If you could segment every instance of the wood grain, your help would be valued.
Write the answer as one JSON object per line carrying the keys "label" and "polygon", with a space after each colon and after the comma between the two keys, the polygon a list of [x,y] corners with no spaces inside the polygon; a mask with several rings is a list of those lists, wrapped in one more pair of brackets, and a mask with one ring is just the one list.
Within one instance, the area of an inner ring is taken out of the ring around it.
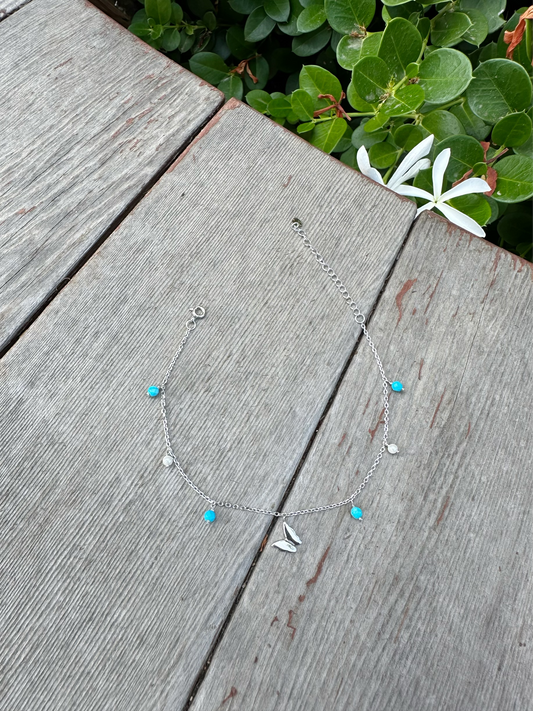
{"label": "wood grain", "polygon": [[6,345],[65,277],[131,204],[164,169],[223,102],[223,94],[133,36],[84,0],[35,0],[1,23],[0,94],[0,127],[3,135],[0,151],[0,349]]}
{"label": "wood grain", "polygon": [[[487,711],[530,709],[532,685],[532,541],[531,429],[532,265],[465,232],[426,212],[415,225],[369,326],[389,377],[402,379],[406,392],[391,397],[391,438],[401,453],[386,458],[355,503],[364,510],[363,522],[353,520],[348,508],[289,519],[303,541],[296,554],[281,553],[269,545],[282,534],[276,525],[210,664],[191,709],[250,709],[294,711],[336,710]],[[286,511],[348,498],[370,466],[382,435],[379,377],[370,349],[361,343],[286,504]]]}
{"label": "wood grain", "polygon": [[245,105],[231,100],[10,350],[0,364],[2,502],[0,568],[1,705],[8,709],[145,711],[182,707],[242,584],[272,518],[223,508],[212,526],[203,520],[205,502],[161,462],[165,449],[158,403],[147,398],[146,387],[161,380],[182,336],[189,307],[202,304],[208,313],[190,338],[169,384],[169,421],[175,449],[187,474],[213,497],[274,509],[279,503],[356,342],[357,330],[343,300],[289,227],[295,213],[308,225],[308,235],[335,267],[364,310],[372,308],[406,235],[414,214],[414,204],[367,179]]}
{"label": "wood grain", "polygon": [[8,16],[13,13],[20,8],[32,0],[0,0],[0,21],[4,19]]}

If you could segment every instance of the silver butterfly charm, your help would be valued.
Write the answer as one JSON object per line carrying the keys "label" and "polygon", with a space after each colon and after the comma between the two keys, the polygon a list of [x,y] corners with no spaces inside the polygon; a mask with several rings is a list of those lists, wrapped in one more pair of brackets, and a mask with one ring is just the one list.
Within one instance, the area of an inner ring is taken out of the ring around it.
{"label": "silver butterfly charm", "polygon": [[284,539],[275,542],[271,545],[287,552],[296,552],[296,545],[303,543],[299,537],[294,530],[284,520],[283,527]]}

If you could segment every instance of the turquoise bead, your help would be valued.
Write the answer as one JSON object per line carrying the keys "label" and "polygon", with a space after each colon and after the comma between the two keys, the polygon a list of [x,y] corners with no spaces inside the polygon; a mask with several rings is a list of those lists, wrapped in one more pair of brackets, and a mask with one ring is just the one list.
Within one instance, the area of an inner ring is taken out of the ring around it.
{"label": "turquoise bead", "polygon": [[391,385],[392,390],[396,392],[400,392],[403,390],[403,386],[401,382],[397,381],[393,381]]}
{"label": "turquoise bead", "polygon": [[358,507],[353,506],[351,510],[351,515],[356,519],[362,519],[363,515],[363,514],[362,510]]}
{"label": "turquoise bead", "polygon": [[207,510],[204,514],[204,519],[209,522],[213,522],[215,520],[216,516],[215,511],[211,509]]}
{"label": "turquoise bead", "polygon": [[147,394],[151,397],[156,397],[159,393],[160,392],[159,387],[155,386],[150,386],[147,391]]}

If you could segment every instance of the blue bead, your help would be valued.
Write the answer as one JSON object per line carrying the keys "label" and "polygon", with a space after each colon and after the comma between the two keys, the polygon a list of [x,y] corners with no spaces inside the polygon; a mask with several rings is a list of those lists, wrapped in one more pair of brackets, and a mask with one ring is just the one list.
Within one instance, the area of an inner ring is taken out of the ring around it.
{"label": "blue bead", "polygon": [[397,381],[393,381],[391,385],[392,390],[396,392],[400,392],[403,390],[403,386],[401,382]]}
{"label": "blue bead", "polygon": [[147,394],[151,397],[156,397],[159,393],[160,392],[159,387],[155,386],[150,386],[147,391]]}
{"label": "blue bead", "polygon": [[351,510],[351,515],[356,519],[362,519],[363,515],[363,513],[361,509],[357,507],[353,506]]}
{"label": "blue bead", "polygon": [[204,519],[209,522],[213,522],[215,520],[216,516],[215,511],[211,509],[207,510],[204,514]]}

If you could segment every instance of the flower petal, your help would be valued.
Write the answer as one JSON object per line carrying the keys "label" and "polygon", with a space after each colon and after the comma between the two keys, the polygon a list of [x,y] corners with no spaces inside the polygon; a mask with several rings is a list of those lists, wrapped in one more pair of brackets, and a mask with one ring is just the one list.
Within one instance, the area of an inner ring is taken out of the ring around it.
{"label": "flower petal", "polygon": [[482,193],[490,191],[491,189],[490,185],[484,180],[480,178],[470,178],[453,187],[447,191],[440,197],[440,201],[445,201],[463,195],[474,193]]}
{"label": "flower petal", "polygon": [[432,175],[434,195],[436,200],[441,196],[444,174],[448,165],[451,154],[451,150],[446,148],[437,155],[433,164]]}
{"label": "flower petal", "polygon": [[480,237],[485,237],[485,232],[477,222],[462,212],[444,203],[438,203],[436,206],[447,218],[449,220],[460,227]]}
{"label": "flower petal", "polygon": [[370,166],[369,156],[365,147],[361,146],[357,153],[357,164],[361,173],[367,177],[383,185],[383,179],[381,175],[378,170]]}
{"label": "flower petal", "polygon": [[393,175],[386,186],[395,191],[398,186],[417,175],[419,171],[428,168],[431,164],[429,159],[423,158],[414,164],[407,172],[402,175],[398,176],[398,169]]}
{"label": "flower petal", "polygon": [[405,156],[392,177],[390,182],[394,181],[394,184],[399,184],[407,179],[404,176],[418,160],[429,153],[435,136],[431,134],[419,143]]}
{"label": "flower petal", "polygon": [[426,210],[431,210],[434,206],[435,208],[435,203],[431,201],[422,206],[417,209],[416,216],[417,216],[422,212]]}
{"label": "flower petal", "polygon": [[424,190],[414,186],[408,185],[401,185],[396,188],[395,192],[401,195],[413,197],[417,197],[431,201],[435,198],[428,192]]}

